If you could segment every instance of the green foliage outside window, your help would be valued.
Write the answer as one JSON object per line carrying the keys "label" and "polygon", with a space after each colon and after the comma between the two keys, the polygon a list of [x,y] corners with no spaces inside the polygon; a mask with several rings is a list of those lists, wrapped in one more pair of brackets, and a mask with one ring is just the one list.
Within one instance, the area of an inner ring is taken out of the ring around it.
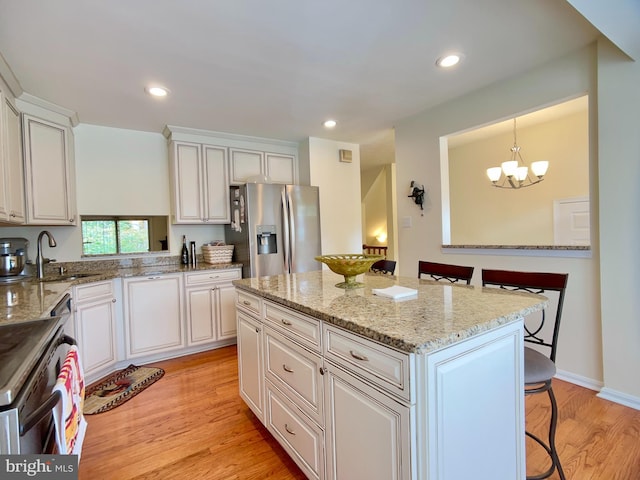
{"label": "green foliage outside window", "polygon": [[145,219],[123,219],[114,217],[101,219],[82,219],[83,255],[113,255],[123,253],[135,253],[148,252],[150,242],[149,221]]}

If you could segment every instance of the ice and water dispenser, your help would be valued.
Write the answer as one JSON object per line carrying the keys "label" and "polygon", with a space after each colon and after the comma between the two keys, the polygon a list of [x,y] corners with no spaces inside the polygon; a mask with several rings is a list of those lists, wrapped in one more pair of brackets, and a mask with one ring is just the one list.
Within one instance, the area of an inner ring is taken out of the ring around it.
{"label": "ice and water dispenser", "polygon": [[258,255],[265,254],[272,254],[277,253],[277,242],[276,225],[256,225],[257,247],[257,251]]}

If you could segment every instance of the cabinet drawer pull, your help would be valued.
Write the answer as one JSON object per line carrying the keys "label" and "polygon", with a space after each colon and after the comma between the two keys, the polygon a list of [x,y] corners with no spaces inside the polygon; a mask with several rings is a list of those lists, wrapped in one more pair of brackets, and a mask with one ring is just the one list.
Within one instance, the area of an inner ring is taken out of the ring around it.
{"label": "cabinet drawer pull", "polygon": [[289,373],[293,373],[294,371],[289,367],[285,364],[282,365],[283,370],[284,370]]}
{"label": "cabinet drawer pull", "polygon": [[251,306],[251,302],[249,301],[244,300],[243,303],[246,306]]}
{"label": "cabinet drawer pull", "polygon": [[284,319],[281,319],[282,324],[284,324],[286,326],[291,326],[292,324],[291,322],[283,318]]}
{"label": "cabinet drawer pull", "polygon": [[285,423],[285,429],[288,433],[292,435],[296,435],[296,433],[292,430],[289,428],[288,424]]}
{"label": "cabinet drawer pull", "polygon": [[352,357],[358,360],[365,361],[369,361],[369,359],[367,357],[352,350],[350,350],[350,353]]}

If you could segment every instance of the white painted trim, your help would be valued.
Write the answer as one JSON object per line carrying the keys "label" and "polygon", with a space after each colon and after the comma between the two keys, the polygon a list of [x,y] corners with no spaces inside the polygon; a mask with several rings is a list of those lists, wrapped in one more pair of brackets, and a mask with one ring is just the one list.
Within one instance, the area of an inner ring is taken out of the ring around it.
{"label": "white painted trim", "polygon": [[558,370],[555,378],[587,388],[598,392],[596,396],[603,399],[614,402],[640,411],[640,397],[634,396],[608,388],[603,386],[603,382],[598,381],[562,370]]}
{"label": "white painted trim", "polygon": [[557,370],[555,378],[598,392],[602,389],[603,385],[602,381],[597,381],[590,378],[575,374],[567,371],[561,370]]}
{"label": "white painted trim", "polygon": [[0,52],[0,75],[9,89],[13,95],[13,97],[18,97],[23,94],[23,90],[19,82],[10,67]]}
{"label": "white painted trim", "polygon": [[[203,143],[211,142],[212,139],[225,140],[239,142],[245,142],[263,144],[268,146],[264,150],[268,151],[275,146],[297,149],[299,145],[297,142],[236,134],[225,132],[211,131],[171,125],[166,125],[162,133],[169,140],[176,140],[189,141]],[[243,148],[239,145],[230,145]]]}
{"label": "white painted trim", "polygon": [[621,392],[605,387],[603,387],[597,395],[600,398],[614,402],[640,411],[640,398]]}
{"label": "white painted trim", "polygon": [[449,247],[443,246],[440,251],[445,254],[461,254],[484,255],[509,256],[553,257],[580,258],[592,258],[592,251],[581,249],[577,250],[571,249],[549,249],[533,248],[529,249],[523,248],[493,248],[489,247],[485,248],[465,248]]}
{"label": "white painted trim", "polygon": [[22,112],[34,115],[44,119],[71,127],[76,127],[79,123],[79,119],[77,113],[71,110],[27,93],[24,93],[16,98],[17,105]]}

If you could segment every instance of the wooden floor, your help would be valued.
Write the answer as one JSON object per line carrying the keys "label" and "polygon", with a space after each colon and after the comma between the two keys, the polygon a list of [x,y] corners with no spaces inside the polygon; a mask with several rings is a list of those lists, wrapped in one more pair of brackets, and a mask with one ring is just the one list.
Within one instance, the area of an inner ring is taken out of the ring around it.
{"label": "wooden floor", "polygon": [[[236,347],[230,347],[153,364],[165,369],[165,376],[133,399],[109,412],[87,417],[89,424],[79,469],[79,480],[173,479],[204,480],[305,479],[303,474],[239,398],[237,376]],[[560,413],[557,440],[561,460],[568,480],[640,480],[640,412],[596,397],[595,392],[557,380],[554,385]],[[546,394],[527,397],[527,428],[535,430],[546,421],[549,410]],[[529,474],[537,468],[546,468],[546,459],[527,444],[527,466]]]}

